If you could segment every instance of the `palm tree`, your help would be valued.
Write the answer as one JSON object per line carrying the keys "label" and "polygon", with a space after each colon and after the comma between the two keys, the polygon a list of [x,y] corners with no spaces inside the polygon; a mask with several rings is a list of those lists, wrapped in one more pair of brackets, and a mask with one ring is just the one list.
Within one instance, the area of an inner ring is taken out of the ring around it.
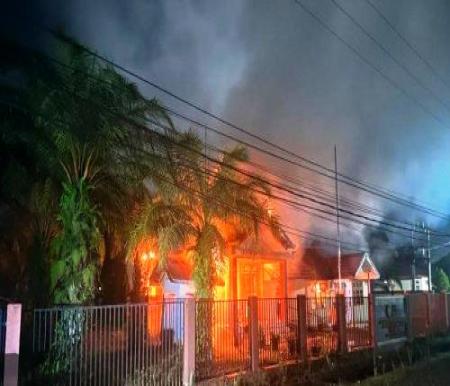
{"label": "palm tree", "polygon": [[153,170],[156,163],[153,157],[161,146],[154,137],[144,130],[137,130],[132,121],[144,126],[148,118],[161,121],[169,128],[173,125],[163,109],[155,100],[146,100],[133,85],[112,69],[99,63],[85,52],[77,43],[66,38],[59,46],[55,54],[62,65],[48,62],[38,54],[12,46],[11,53],[15,50],[17,55],[11,60],[10,69],[21,74],[12,94],[10,85],[4,85],[5,95],[14,95],[14,109],[3,103],[0,111],[2,119],[0,126],[1,172],[2,188],[0,195],[0,215],[10,215],[15,226],[0,241],[0,252],[6,256],[15,251],[27,265],[26,250],[41,226],[30,226],[38,223],[40,214],[33,209],[34,196],[45,186],[49,205],[45,238],[43,245],[44,260],[48,258],[49,240],[61,231],[62,224],[56,220],[58,210],[60,219],[62,214],[56,203],[65,195],[69,194],[67,186],[68,165],[74,164],[73,152],[85,151],[92,155],[98,170],[95,186],[82,187],[95,209],[96,225],[100,234],[93,246],[97,250],[100,262],[125,253],[125,243],[124,230],[127,224],[123,220],[134,207],[135,201],[141,200],[145,192],[143,181]]}
{"label": "palm tree", "polygon": [[271,194],[269,188],[257,177],[250,177],[242,175],[237,167],[248,160],[248,153],[244,147],[238,146],[222,153],[220,161],[209,167],[205,166],[205,158],[202,154],[203,145],[200,139],[191,132],[173,134],[171,145],[166,148],[165,167],[160,169],[159,174],[153,173],[154,194],[149,196],[141,205],[135,216],[128,248],[128,257],[132,260],[134,249],[141,239],[151,234],[156,238],[160,256],[160,265],[165,266],[169,252],[182,246],[186,247],[194,265],[193,279],[198,297],[205,298],[213,298],[214,280],[224,255],[226,244],[226,237],[223,230],[223,224],[231,224],[238,233],[247,235],[257,232],[258,223],[269,224],[276,237],[282,237],[277,219],[269,214],[263,197]]}

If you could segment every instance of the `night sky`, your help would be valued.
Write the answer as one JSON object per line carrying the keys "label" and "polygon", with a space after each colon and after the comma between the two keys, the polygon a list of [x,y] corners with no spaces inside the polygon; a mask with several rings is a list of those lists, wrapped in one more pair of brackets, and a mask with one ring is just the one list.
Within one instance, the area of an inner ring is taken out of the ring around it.
{"label": "night sky", "polygon": [[[399,84],[411,96],[434,114],[427,113],[366,64],[292,0],[240,0],[144,1],[70,0],[58,1],[34,1],[28,8],[10,10],[2,28],[29,43],[45,47],[48,39],[32,26],[37,22],[63,29],[84,44],[176,93],[241,126],[297,153],[333,167],[333,146],[337,144],[339,169],[343,173],[391,189],[440,210],[450,212],[450,45],[450,1],[443,0],[370,0],[433,67],[438,72],[439,78],[396,36],[365,0],[339,0],[340,4],[426,86],[427,91],[394,62],[366,36],[329,0],[302,0],[308,7],[371,62]],[[343,195],[413,221],[418,215],[357,191],[343,189]],[[254,158],[272,168],[332,190],[332,181],[319,180],[316,176],[254,154]],[[144,95],[159,98],[165,103],[196,118],[200,116],[147,86],[139,84]],[[317,220],[310,221],[302,215],[289,213],[298,227],[323,229],[323,223]],[[235,135],[233,131],[201,116],[204,121]],[[210,135],[210,143],[223,143]],[[279,208],[285,216],[289,212]],[[438,225],[431,216],[428,220]]]}

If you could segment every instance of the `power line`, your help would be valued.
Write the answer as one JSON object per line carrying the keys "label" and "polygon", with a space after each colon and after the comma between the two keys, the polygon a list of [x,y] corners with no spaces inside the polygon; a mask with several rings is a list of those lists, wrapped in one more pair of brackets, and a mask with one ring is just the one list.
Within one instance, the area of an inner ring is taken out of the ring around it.
{"label": "power line", "polygon": [[[204,154],[196,151],[196,150],[174,141],[174,140],[152,129],[135,122],[114,112],[108,112],[113,115],[120,117],[128,122],[133,126],[147,132],[149,131],[156,134],[164,139],[169,141],[172,144],[193,152],[200,156],[204,157]],[[265,195],[270,198],[273,198],[281,201],[298,209],[304,210],[305,207],[315,211],[333,216],[335,213],[318,208],[313,207],[309,205],[303,204],[272,194],[267,194],[266,192],[252,188],[251,190],[257,193]],[[235,168],[230,165],[211,157],[208,157],[209,160],[221,166],[222,166],[234,169],[238,173],[242,174],[241,169]],[[371,226],[369,224],[344,216],[340,215],[341,218],[367,226]],[[166,131],[170,129],[155,121],[151,123]],[[86,98],[74,93],[66,88],[66,91],[79,98],[88,101]],[[298,229],[285,224],[279,223],[288,229],[299,231]],[[301,232],[323,238],[327,236],[318,236],[314,233],[302,230]],[[239,182],[225,178],[228,182],[232,182],[234,184],[241,185]],[[204,173],[214,177],[217,177],[206,169]],[[243,173],[249,178],[258,179],[258,177]],[[347,245],[357,245],[349,242],[343,242]],[[102,110],[106,110],[105,106],[101,106]],[[387,230],[394,234],[395,232],[391,230]],[[266,181],[261,179],[261,182],[265,183]]]}
{"label": "power line", "polygon": [[450,90],[450,85],[439,73],[427,59],[419,52],[417,48],[410,43],[390,21],[374,3],[370,0],[366,0],[367,3],[390,28],[397,36],[401,40],[407,45],[409,49],[415,53],[434,75],[437,78]]}
{"label": "power line", "polygon": [[433,90],[431,89],[425,84],[401,62],[394,56],[391,53],[385,46],[376,39],[374,35],[369,32],[357,19],[353,16],[340,4],[335,0],[330,1],[350,20],[378,47],[395,63],[402,69],[420,86],[424,89],[436,100],[443,105],[446,110],[450,110],[446,102],[442,100],[439,96],[435,94]]}
{"label": "power line", "polygon": [[[249,218],[253,220],[255,216],[246,212],[242,211],[242,209],[239,210],[217,198],[213,198],[201,192],[196,190],[173,182],[168,179],[161,176],[157,176],[157,178],[161,178],[167,183],[174,185],[174,186],[198,196],[199,197],[210,200],[220,205],[228,208],[239,214]],[[309,240],[316,240],[304,236],[304,234],[318,238],[322,239],[327,240],[327,243],[333,246],[337,245],[333,242],[337,242],[337,240],[330,237],[307,231],[297,229],[297,228],[279,222],[279,224],[284,231],[285,227],[287,230],[284,232]],[[272,225],[270,223],[263,221],[261,217],[257,216],[256,217],[262,224],[270,227]],[[367,252],[367,250],[361,249],[353,248],[347,250],[352,250],[362,252]],[[358,245],[350,242],[342,242],[343,244],[353,246]]]}
{"label": "power line", "polygon": [[[247,177],[256,179],[272,188],[275,188],[289,193],[295,196],[309,201],[315,204],[327,207],[335,211],[336,207],[332,204],[327,203],[310,196],[295,191],[282,185],[268,181],[231,165],[226,165],[231,169]],[[412,231],[412,228],[400,225],[392,224],[384,220],[375,219],[368,216],[362,215],[346,209],[341,209],[341,211],[349,215],[361,218],[361,219],[372,222],[403,230]],[[177,144],[177,146],[183,147],[187,150],[198,153],[209,161],[221,164],[218,160],[181,144]],[[168,132],[172,129],[152,119],[146,119],[146,121],[164,130],[164,132]],[[130,124],[134,125],[143,126],[139,123],[131,120],[127,117],[121,116],[121,118],[129,122]],[[145,126],[143,127],[156,133],[160,136],[166,137],[166,140],[173,141],[173,140],[158,132]],[[65,89],[71,94],[86,101],[86,99],[70,90]],[[111,110],[106,106],[103,105],[99,107],[105,110]],[[446,237],[449,235],[443,235],[433,232],[434,235]],[[113,115],[118,116],[117,112],[111,111]],[[308,206],[311,208],[317,210],[319,209]],[[407,223],[408,226],[412,225]]]}
{"label": "power line", "polygon": [[[201,197],[231,210],[236,213],[252,220],[257,219],[259,223],[270,227],[272,224],[266,221],[260,216],[238,209],[231,205],[223,201],[205,194],[200,191],[190,188],[177,182],[172,181],[162,175],[155,174],[153,177],[157,180],[161,180],[187,192],[197,197]],[[319,239],[326,240],[325,244],[335,246],[336,239],[320,234],[296,228],[278,221],[277,223],[285,233],[294,235],[303,239],[313,241]],[[346,250],[351,251],[366,252],[366,250],[361,248],[358,244],[345,241],[342,243],[348,246],[353,246],[353,248],[345,248]],[[12,106],[10,107],[18,108],[27,113],[32,114],[30,111],[26,111],[21,107],[6,101],[0,100],[1,104]],[[227,181],[239,184],[239,182],[225,178]],[[264,192],[253,189],[248,189],[262,194]],[[144,130],[150,130],[146,126]],[[222,164],[227,168],[227,164]],[[187,164],[182,165],[189,167]]]}
{"label": "power line", "polygon": [[[231,135],[224,133],[219,130],[173,110],[172,108],[164,107],[169,114],[206,129],[218,135],[244,145],[248,147],[264,154],[312,172],[329,179],[334,179],[331,175],[295,161],[272,152],[246,141],[238,139]],[[448,220],[449,219],[448,215],[442,214],[436,211],[424,207],[403,199],[385,195],[382,193],[373,192],[352,182],[347,181],[341,177],[338,181],[350,186],[364,191],[380,197],[411,208],[440,218]],[[339,172],[337,176],[342,176]]]}
{"label": "power line", "polygon": [[[412,225],[406,222],[391,218],[383,213],[369,206],[343,198],[340,201],[350,207],[353,207],[362,211],[373,214],[377,215],[385,219],[392,221],[409,225]],[[295,185],[304,186],[306,185],[302,182],[302,183],[296,181],[291,178],[277,174],[275,174],[268,169],[253,161],[247,161],[248,164],[264,171],[278,178],[282,177]],[[309,187],[309,189],[317,193],[322,194],[322,197],[328,196],[329,199],[333,197],[331,193],[318,188],[313,187]],[[173,113],[173,110],[165,108],[169,113],[169,115],[180,117],[184,117],[182,115],[177,113]],[[196,124],[197,121],[187,118],[186,119],[190,122]],[[243,144],[247,146],[245,142],[233,139],[235,140],[233,141]],[[197,123],[202,126],[200,127],[204,127],[211,128],[201,123]],[[252,147],[252,144],[249,144],[249,147]],[[234,137],[226,136],[232,138]],[[318,173],[322,175],[319,171]],[[300,167],[303,165],[299,165]]]}
{"label": "power line", "polygon": [[[216,129],[213,129],[201,123],[188,118],[172,110],[165,108],[169,113],[181,118],[184,118],[193,123],[195,123],[208,129],[212,130],[217,133],[225,136],[235,141],[246,144],[246,142],[240,141],[231,136],[226,135],[222,133]],[[72,70],[75,70],[70,66],[65,64],[58,60],[48,56],[43,55],[48,59],[65,68]],[[92,75],[92,74],[85,73],[88,77],[105,83],[111,85],[110,83]],[[408,225],[412,225],[408,223],[400,221],[394,219],[395,222],[402,223]],[[360,204],[349,204],[350,206],[359,207],[362,205]],[[363,209],[359,209],[365,211],[365,213],[372,213]],[[390,219],[385,216],[382,217],[385,219]],[[381,221],[376,219],[371,220],[374,221]],[[247,144],[251,147],[253,144]],[[367,225],[371,226],[368,223]]]}
{"label": "power line", "polygon": [[[206,115],[224,124],[261,142],[302,161],[333,174],[333,170],[315,161],[308,159],[265,139],[258,135],[254,134],[243,128],[215,114],[210,112],[205,109],[186,99],[179,96],[172,92],[117,63],[93,51],[86,47],[79,45],[82,50],[106,63],[147,84],[173,98]],[[387,199],[395,200],[396,203],[415,208],[419,208],[423,211],[431,215],[447,219],[450,218],[449,214],[443,214],[436,210],[428,208],[422,205],[415,204],[410,202],[387,191],[377,187],[342,174],[338,173],[339,177],[343,178],[342,182],[353,187],[360,189],[377,196]],[[48,28],[44,29],[57,39],[67,41],[68,39]],[[75,44],[71,40],[68,44]],[[331,175],[327,178],[334,178]],[[352,185],[349,181],[353,182]]]}
{"label": "power line", "polygon": [[[335,210],[336,206],[317,199],[313,197],[297,192],[289,188],[284,187],[276,183],[268,181],[258,176],[252,175],[251,173],[247,172],[242,169],[235,167],[229,164],[225,164],[225,166],[247,177],[252,178],[258,181],[266,184],[272,188],[275,188],[289,193],[294,196],[307,200],[315,204],[326,207],[330,209]],[[374,219],[368,216],[356,213],[347,209],[340,209],[340,211],[349,215],[364,219],[365,220],[381,224],[387,226],[404,230],[411,231],[413,229],[405,226],[394,225],[388,222],[382,220]],[[150,123],[163,129],[169,129],[162,124],[149,118]],[[219,163],[221,162],[211,157],[206,155],[205,157],[210,161],[215,163]],[[450,235],[447,235],[434,233],[434,235],[446,237]],[[195,150],[186,146],[185,149],[191,151],[195,152]],[[307,207],[309,207],[304,204],[301,204]],[[419,232],[416,233],[426,233],[417,231]],[[316,207],[315,210],[319,210]]]}
{"label": "power line", "polygon": [[[329,208],[334,209],[334,206],[306,195],[297,193],[297,192],[291,190],[277,184],[272,183],[262,179],[259,180],[270,185],[275,188],[280,189],[304,199],[309,200],[317,204],[329,207]],[[388,226],[406,230],[410,231],[411,228],[402,227],[394,224],[391,224],[385,221],[381,221],[377,219],[369,218],[368,216],[364,216],[347,210],[342,210],[350,215],[362,218],[369,221],[374,222]],[[150,122],[160,127],[164,128],[164,130],[171,130],[167,127],[162,127],[160,123],[154,121]],[[253,176],[241,170],[235,170],[241,173],[247,174],[247,176]],[[213,162],[217,162],[217,160],[207,157]],[[315,207],[314,210],[318,210]],[[80,98],[77,94],[76,96]],[[135,124],[137,122],[132,122]],[[445,234],[441,236],[446,236]],[[71,92],[70,90],[67,91]]]}
{"label": "power line", "polygon": [[[295,3],[299,6],[326,30],[336,38],[358,57],[362,61],[375,71],[378,74],[387,82],[392,86],[398,90],[408,99],[412,101],[418,105],[422,110],[430,115],[444,127],[449,128],[443,121],[414,97],[409,94],[394,80],[385,74],[377,67],[373,64],[355,48],[349,43],[330,27],[328,25],[323,19],[318,16],[301,2],[301,0],[295,0]],[[448,215],[444,215],[447,220]]]}

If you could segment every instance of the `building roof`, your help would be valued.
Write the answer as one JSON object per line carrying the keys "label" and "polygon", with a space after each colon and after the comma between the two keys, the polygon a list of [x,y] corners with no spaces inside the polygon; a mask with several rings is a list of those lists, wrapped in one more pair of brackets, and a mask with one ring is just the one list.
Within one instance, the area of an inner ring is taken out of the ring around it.
{"label": "building roof", "polygon": [[[310,254],[306,253],[300,258],[296,273],[289,278],[294,279],[325,280],[333,280],[338,279],[338,260],[337,256],[326,256],[315,254]],[[345,254],[341,256],[341,278],[346,279],[350,279],[367,280],[368,276],[371,279],[378,279],[379,275],[378,271],[367,253],[354,253],[352,254]]]}
{"label": "building roof", "polygon": [[278,237],[275,237],[267,225],[259,225],[257,235],[252,235],[243,240],[234,250],[234,255],[257,255],[257,257],[274,259],[275,258],[284,259],[292,256],[295,246],[293,243],[284,231],[280,230]]}
{"label": "building roof", "polygon": [[164,274],[166,274],[169,280],[173,282],[189,282],[192,278],[193,266],[186,259],[176,256],[178,257],[169,257],[165,267],[161,267],[157,266],[153,271],[153,272],[149,280],[153,283],[159,283],[161,280]]}
{"label": "building roof", "polygon": [[[168,259],[165,267],[161,267],[157,266],[153,271],[150,277],[150,282],[155,284],[161,282],[165,275],[171,282],[176,283],[186,283],[192,281],[193,269],[193,263],[182,253],[177,253],[175,254],[171,254]],[[224,284],[223,280],[217,277],[214,280],[214,284],[218,286],[223,286]]]}

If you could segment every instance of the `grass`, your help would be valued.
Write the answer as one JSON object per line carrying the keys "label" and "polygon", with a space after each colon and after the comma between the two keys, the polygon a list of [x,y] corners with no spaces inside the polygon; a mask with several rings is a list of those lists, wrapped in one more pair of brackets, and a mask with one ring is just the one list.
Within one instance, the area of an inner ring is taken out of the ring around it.
{"label": "grass", "polygon": [[428,361],[424,361],[417,363],[412,367],[400,368],[380,376],[370,378],[358,383],[353,384],[355,385],[372,386],[417,386],[422,385],[439,386],[450,385],[450,353],[447,352],[432,358]]}

